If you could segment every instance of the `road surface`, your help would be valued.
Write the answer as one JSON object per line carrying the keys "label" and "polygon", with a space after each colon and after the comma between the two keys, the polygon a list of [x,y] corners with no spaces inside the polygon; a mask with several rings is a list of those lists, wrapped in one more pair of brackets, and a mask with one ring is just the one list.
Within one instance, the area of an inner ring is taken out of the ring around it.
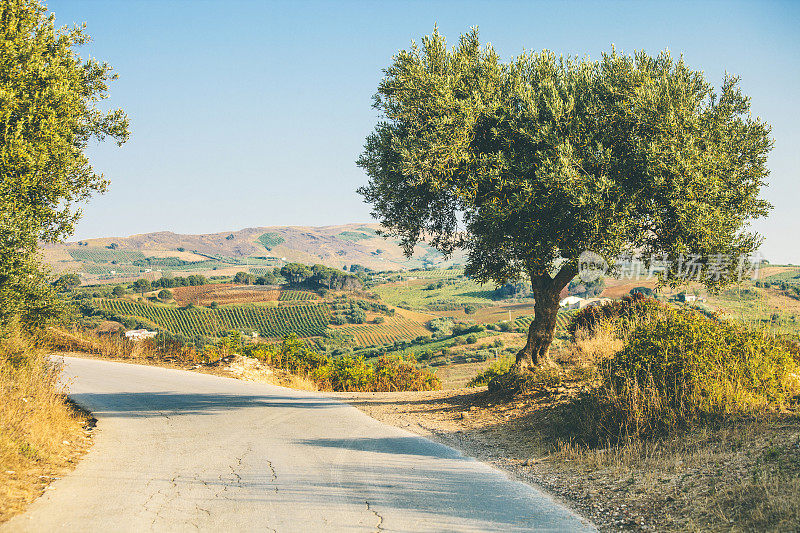
{"label": "road surface", "polygon": [[71,398],[92,411],[98,420],[94,446],[72,473],[57,481],[26,512],[0,527],[4,531],[276,531],[280,532],[359,531],[592,531],[592,526],[536,488],[511,480],[503,473],[447,447],[376,421],[353,407],[320,394],[190,372],[96,360],[64,358]]}

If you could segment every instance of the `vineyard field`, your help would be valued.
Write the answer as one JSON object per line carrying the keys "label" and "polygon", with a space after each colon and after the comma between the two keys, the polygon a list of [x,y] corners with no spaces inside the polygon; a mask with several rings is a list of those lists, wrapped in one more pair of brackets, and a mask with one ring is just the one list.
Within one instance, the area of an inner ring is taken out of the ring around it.
{"label": "vineyard field", "polygon": [[72,249],[67,251],[76,261],[85,261],[99,263],[107,263],[113,261],[124,263],[131,263],[137,260],[145,260],[145,255],[140,251],[112,249],[101,247],[90,247],[86,248]]}
{"label": "vineyard field", "polygon": [[91,274],[104,276],[119,275],[137,275],[144,271],[142,268],[130,265],[123,265],[84,263],[81,266],[81,271]]}
{"label": "vineyard field", "polygon": [[412,340],[420,336],[427,336],[431,333],[423,323],[409,319],[398,314],[394,316],[386,318],[384,324],[353,324],[335,327],[335,331],[353,336],[356,346],[374,346],[393,343],[397,341]]}
{"label": "vineyard field", "polygon": [[118,315],[144,319],[173,334],[189,337],[200,336],[217,337],[230,330],[257,331],[262,337],[279,338],[293,332],[301,337],[317,336],[323,333],[329,321],[330,314],[326,305],[311,305],[276,307],[254,306],[256,305],[221,307],[217,309],[194,308],[186,309],[119,299],[102,299],[97,301],[101,307]]}
{"label": "vineyard field", "polygon": [[281,291],[279,299],[281,301],[306,301],[313,300],[317,299],[316,295],[310,292],[306,291],[289,290]]}
{"label": "vineyard field", "polygon": [[228,283],[194,286],[178,287],[172,289],[174,299],[184,305],[190,303],[197,305],[208,305],[214,302],[221,304],[239,304],[261,302],[277,301],[281,292],[268,286],[243,285]]}

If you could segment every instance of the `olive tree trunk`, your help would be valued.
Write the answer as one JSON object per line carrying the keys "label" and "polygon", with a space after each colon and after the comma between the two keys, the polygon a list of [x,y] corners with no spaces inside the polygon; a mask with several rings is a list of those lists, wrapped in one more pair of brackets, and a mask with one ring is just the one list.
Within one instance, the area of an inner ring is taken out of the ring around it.
{"label": "olive tree trunk", "polygon": [[534,310],[534,319],[530,325],[526,345],[517,354],[514,369],[518,372],[528,371],[542,363],[547,356],[554,337],[559,308],[560,294],[562,290],[577,273],[577,269],[569,264],[563,267],[554,278],[547,274],[531,275],[531,281],[533,293],[535,299]]}

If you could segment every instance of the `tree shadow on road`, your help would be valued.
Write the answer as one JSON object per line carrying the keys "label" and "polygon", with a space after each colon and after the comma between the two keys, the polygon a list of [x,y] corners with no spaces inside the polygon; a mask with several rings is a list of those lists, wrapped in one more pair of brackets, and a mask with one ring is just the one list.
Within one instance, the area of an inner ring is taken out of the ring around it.
{"label": "tree shadow on road", "polygon": [[166,392],[120,392],[118,393],[82,393],[70,394],[71,398],[77,403],[91,411],[95,417],[153,417],[179,415],[213,414],[233,410],[259,408],[281,408],[314,409],[337,407],[343,407],[341,403],[334,400],[316,397],[301,397],[266,395],[252,395]]}

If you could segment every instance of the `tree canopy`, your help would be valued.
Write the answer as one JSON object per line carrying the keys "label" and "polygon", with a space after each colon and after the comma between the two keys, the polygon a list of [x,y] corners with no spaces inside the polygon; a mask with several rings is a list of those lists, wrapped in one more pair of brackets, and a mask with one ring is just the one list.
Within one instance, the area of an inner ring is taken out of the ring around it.
{"label": "tree canopy", "polygon": [[[750,220],[767,214],[770,205],[758,196],[768,174],[766,158],[772,144],[769,125],[749,114],[750,100],[741,93],[736,76],[726,75],[717,91],[702,76],[665,50],[655,57],[641,51],[628,56],[613,49],[598,59],[562,57],[550,51],[522,53],[505,64],[491,46],[482,46],[475,28],[450,49],[438,31],[396,54],[379,84],[374,106],[383,114],[357,162],[369,175],[369,183],[359,190],[389,234],[399,238],[408,256],[419,241],[427,240],[446,255],[461,247],[468,253],[467,274],[480,281],[506,282],[529,276],[537,305],[527,344],[517,357],[520,368],[538,362],[547,352],[553,335],[559,292],[576,276],[580,254],[591,249],[610,262],[618,255],[637,252],[647,259],[656,255],[672,266],[681,254],[696,254],[704,258],[749,256],[758,246],[760,237],[746,228]],[[661,274],[668,283],[680,281],[676,268],[666,268]],[[730,278],[730,268],[717,279],[703,281],[718,285]]]}
{"label": "tree canopy", "polygon": [[84,151],[91,139],[103,140],[108,136],[121,145],[128,138],[128,119],[121,110],[102,111],[97,104],[107,96],[109,82],[116,77],[109,65],[94,59],[82,60],[75,50],[90,39],[81,27],[55,29],[54,16],[37,0],[2,0],[0,6],[0,320],[18,314],[28,324],[37,324],[48,315],[50,294],[45,275],[35,256],[39,242],[56,242],[71,234],[81,213],[74,205],[105,189],[108,182],[92,168]]}

